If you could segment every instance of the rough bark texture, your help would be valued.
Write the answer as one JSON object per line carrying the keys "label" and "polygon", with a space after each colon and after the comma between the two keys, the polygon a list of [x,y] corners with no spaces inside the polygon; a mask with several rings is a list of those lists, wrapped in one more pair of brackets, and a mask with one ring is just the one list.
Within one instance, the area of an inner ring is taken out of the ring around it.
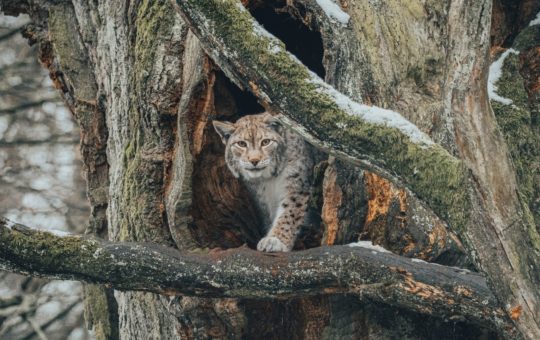
{"label": "rough bark texture", "polygon": [[[351,18],[345,26],[327,16],[314,0],[241,1],[256,19],[286,44],[271,41],[258,30],[254,36],[250,14],[231,1],[182,1],[177,4],[209,15],[191,23],[202,42],[173,10],[172,1],[78,1],[1,1],[2,10],[9,14],[29,13],[35,22],[26,29],[27,38],[40,44],[41,59],[81,125],[83,157],[87,168],[88,190],[93,209],[89,232],[117,241],[151,242],[186,250],[206,252],[203,248],[253,246],[261,236],[257,214],[240,184],[225,170],[222,145],[208,124],[213,118],[234,120],[243,115],[264,110],[257,102],[283,112],[294,127],[305,126],[313,142],[340,153],[317,165],[311,209],[320,213],[321,226],[307,226],[295,249],[370,239],[399,254],[452,265],[472,267],[457,237],[447,229],[447,223],[459,233],[477,267],[487,272],[494,291],[525,336],[535,338],[538,315],[538,240],[530,212],[538,214],[538,171],[527,171],[537,165],[538,107],[538,68],[536,44],[523,48],[519,63],[531,110],[519,111],[519,127],[531,112],[530,130],[525,130],[528,146],[514,148],[516,122],[493,106],[511,152],[497,128],[484,91],[491,2],[437,1],[339,1]],[[373,293],[367,301],[344,295],[324,295],[281,300],[185,297],[171,301],[166,297],[150,293],[116,291],[115,298],[101,286],[87,286],[88,316],[98,338],[276,338],[476,338],[486,331],[456,319],[425,317],[437,310],[419,311],[412,306],[388,307]],[[440,145],[421,146],[396,129],[367,124],[347,115],[326,96],[313,90],[320,84],[304,84],[301,77],[314,78],[289,57],[284,46],[327,83],[357,101],[377,105],[400,112]],[[516,25],[508,12],[512,1],[496,2],[494,19],[504,17],[504,24],[492,29],[492,44],[508,44],[535,11],[534,2],[524,1],[516,6],[528,9]],[[250,68],[253,55],[258,55],[262,66]],[[226,20],[217,32],[212,30],[214,20]],[[388,179],[407,184],[408,189],[392,184]],[[206,29],[218,37],[209,43]],[[517,180],[508,156],[517,164]],[[414,285],[420,294],[426,290],[423,286]],[[515,193],[524,194],[523,205]],[[531,296],[515,296],[528,291]],[[499,327],[501,333],[513,331]]]}
{"label": "rough bark texture", "polygon": [[343,294],[357,295],[410,310],[447,319],[463,318],[476,324],[504,329],[509,327],[503,309],[499,308],[481,275],[463,269],[432,264],[419,260],[410,259],[368,248],[347,246],[319,247],[304,251],[276,254],[261,253],[243,248],[226,251],[214,251],[207,254],[180,252],[158,245],[122,242],[108,242],[100,239],[75,236],[56,236],[52,233],[33,230],[0,218],[0,257],[5,268],[22,273],[54,278],[73,279],[94,283],[102,283],[117,290],[117,300],[120,291],[144,291],[167,295],[178,295],[208,297],[254,298],[261,299]]}

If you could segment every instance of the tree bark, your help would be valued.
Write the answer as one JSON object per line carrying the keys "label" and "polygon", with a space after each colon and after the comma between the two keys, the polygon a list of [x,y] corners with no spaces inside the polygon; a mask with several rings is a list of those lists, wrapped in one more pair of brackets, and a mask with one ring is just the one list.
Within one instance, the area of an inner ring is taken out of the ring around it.
{"label": "tree bark", "polygon": [[[252,14],[287,45],[267,35],[238,1],[177,1],[190,26],[174,12],[171,1],[57,1],[0,1],[5,13],[30,13],[34,23],[24,30],[30,41],[39,43],[42,61],[82,127],[82,148],[93,212],[89,232],[113,241],[150,242],[195,251],[218,247],[254,246],[263,233],[258,227],[258,217],[241,184],[226,171],[221,143],[208,124],[213,118],[231,120],[269,108],[315,144],[339,158],[318,163],[311,209],[321,212],[321,226],[307,226],[295,249],[346,243],[368,237],[400,254],[448,264],[469,265],[463,248],[448,226],[458,233],[477,267],[487,273],[489,285],[525,337],[534,338],[538,333],[538,239],[533,220],[517,195],[530,182],[517,180],[506,146],[487,101],[485,86],[491,2],[405,1],[394,3],[352,1],[339,3],[351,18],[344,24],[327,15],[314,0],[242,1]],[[374,293],[369,302],[341,295],[266,301],[247,299],[186,297],[171,303],[162,295],[138,292],[116,291],[114,298],[96,285],[96,294],[89,294],[89,314],[98,337],[147,338],[237,338],[248,337],[295,338],[393,337],[427,338],[435,334],[474,337],[480,335],[465,324],[442,323],[404,310],[405,306],[389,308]],[[363,117],[351,116],[359,106],[336,105],[340,95],[291,57],[285,46],[322,79],[354,100],[398,111],[411,122],[390,126],[369,119],[369,107],[359,107]],[[499,330],[502,335],[512,333],[501,320]]]}
{"label": "tree bark", "polygon": [[358,246],[319,247],[304,251],[273,254],[262,253],[244,248],[200,254],[176,251],[159,245],[122,242],[108,242],[100,239],[77,236],[57,236],[52,233],[38,231],[0,218],[0,257],[3,268],[20,273],[54,278],[77,280],[97,284],[104,284],[119,291],[143,291],[166,295],[263,299],[342,294],[355,295],[414,311],[447,319],[464,318],[476,324],[503,330],[512,329],[481,275],[462,269],[437,265],[418,260],[400,257],[384,250]]}

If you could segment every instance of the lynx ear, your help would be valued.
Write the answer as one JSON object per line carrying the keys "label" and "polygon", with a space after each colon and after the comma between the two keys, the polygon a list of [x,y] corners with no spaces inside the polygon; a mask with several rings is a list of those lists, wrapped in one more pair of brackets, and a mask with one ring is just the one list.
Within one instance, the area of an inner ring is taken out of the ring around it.
{"label": "lynx ear", "polygon": [[264,120],[267,125],[275,130],[279,133],[282,131],[283,126],[280,121],[270,114],[268,113],[265,114],[265,118]]}
{"label": "lynx ear", "polygon": [[234,133],[235,129],[236,129],[233,123],[228,122],[212,121],[214,128],[216,131],[220,136],[223,143],[226,144],[228,140],[232,133]]}

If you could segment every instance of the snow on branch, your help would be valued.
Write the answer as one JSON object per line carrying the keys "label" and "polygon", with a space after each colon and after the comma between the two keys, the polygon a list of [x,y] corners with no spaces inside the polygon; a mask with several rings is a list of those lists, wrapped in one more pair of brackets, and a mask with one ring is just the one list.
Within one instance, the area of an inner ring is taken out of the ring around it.
{"label": "snow on branch", "polygon": [[316,0],[317,4],[321,7],[327,16],[338,21],[339,22],[344,25],[348,23],[350,16],[342,10],[340,6],[333,0]]}
{"label": "snow on branch", "polygon": [[449,320],[462,319],[481,325],[503,329],[506,324],[504,311],[497,307],[496,300],[487,287],[484,278],[479,274],[454,268],[415,261],[386,252],[380,252],[364,247],[337,246],[316,248],[304,251],[274,254],[257,252],[246,248],[210,252],[205,254],[183,252],[153,244],[129,243],[122,242],[114,243],[84,236],[58,236],[52,233],[37,230],[0,218],[0,268],[23,274],[104,284],[118,290],[136,290],[168,295],[184,295],[206,297],[252,298],[256,299],[294,297],[324,294],[350,294]]}
{"label": "snow on branch", "polygon": [[494,100],[506,105],[511,105],[513,100],[500,96],[497,92],[498,88],[497,83],[502,75],[502,71],[504,64],[505,59],[511,54],[519,54],[519,52],[511,48],[505,51],[498,59],[491,64],[489,68],[488,83],[487,82],[488,95],[491,100]]}

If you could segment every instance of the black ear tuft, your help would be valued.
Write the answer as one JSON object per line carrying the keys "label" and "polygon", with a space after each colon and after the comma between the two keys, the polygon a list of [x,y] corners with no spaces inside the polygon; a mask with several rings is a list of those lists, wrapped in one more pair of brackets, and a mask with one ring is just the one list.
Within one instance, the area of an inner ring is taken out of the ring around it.
{"label": "black ear tuft", "polygon": [[234,133],[235,129],[236,129],[233,123],[228,122],[212,121],[214,128],[216,131],[220,136],[223,143],[226,144],[228,140],[232,133]]}

